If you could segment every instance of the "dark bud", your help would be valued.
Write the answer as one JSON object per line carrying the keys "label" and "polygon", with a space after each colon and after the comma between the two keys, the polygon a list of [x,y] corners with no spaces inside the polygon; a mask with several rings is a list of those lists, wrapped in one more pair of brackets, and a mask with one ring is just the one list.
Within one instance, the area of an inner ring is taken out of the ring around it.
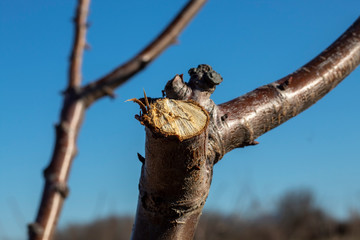
{"label": "dark bud", "polygon": [[220,74],[213,70],[211,66],[205,64],[201,64],[196,68],[191,68],[189,71],[190,79],[189,83],[194,86],[196,87],[204,90],[215,89],[215,86],[220,84],[223,80]]}
{"label": "dark bud", "polygon": [[205,81],[209,84],[214,85],[218,85],[223,81],[223,77],[222,79],[221,75],[214,71],[210,71],[212,72],[206,72],[203,77]]}

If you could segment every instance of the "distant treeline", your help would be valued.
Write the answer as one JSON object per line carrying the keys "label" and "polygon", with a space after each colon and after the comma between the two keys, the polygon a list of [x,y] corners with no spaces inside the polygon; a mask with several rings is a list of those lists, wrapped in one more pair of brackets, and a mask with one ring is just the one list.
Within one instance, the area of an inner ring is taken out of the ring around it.
{"label": "distant treeline", "polygon": [[[332,217],[316,204],[312,193],[308,191],[297,191],[286,194],[279,202],[273,213],[269,214],[260,214],[259,216],[248,218],[237,215],[226,216],[218,213],[204,213],[201,218],[195,238],[197,240],[360,240],[360,215],[354,212],[351,217],[345,221],[340,221]],[[133,217],[117,217],[114,216],[98,220],[92,223],[84,225],[76,224],[71,225],[61,230],[57,233],[56,240],[126,240],[130,239],[133,221]]]}

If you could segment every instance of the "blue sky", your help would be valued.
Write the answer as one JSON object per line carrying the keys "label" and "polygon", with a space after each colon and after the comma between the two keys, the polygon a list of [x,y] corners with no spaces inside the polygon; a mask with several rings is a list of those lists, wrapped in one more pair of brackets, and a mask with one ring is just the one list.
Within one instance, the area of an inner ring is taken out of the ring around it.
{"label": "blue sky", "polygon": [[[133,118],[139,108],[124,100],[142,95],[142,89],[146,90],[148,96],[159,97],[166,82],[176,74],[186,73],[189,68],[205,63],[210,65],[223,76],[224,80],[213,95],[215,103],[222,103],[291,73],[317,55],[336,39],[359,16],[360,0],[333,1],[329,0],[307,1],[209,1],[179,38],[179,43],[171,47],[144,71],[116,91],[117,100],[102,99],[88,110],[79,138],[79,153],[74,162],[69,181],[70,193],[63,210],[59,225],[63,227],[72,222],[88,222],[96,218],[114,214],[134,214],[137,202],[137,188],[141,165],[136,156],[137,152],[144,154],[144,128]],[[0,239],[25,239],[25,224],[35,218],[43,186],[42,169],[48,164],[54,141],[53,125],[57,122],[62,99],[59,93],[66,85],[69,53],[73,35],[73,27],[70,21],[74,12],[75,1],[15,0],[0,1],[0,109]],[[308,110],[258,139],[260,145],[235,150],[228,154],[215,166],[213,182],[205,209],[230,213],[249,214],[249,207],[253,201],[260,201],[262,210],[269,211],[284,192],[294,189],[307,188],[314,191],[320,204],[335,216],[346,217],[351,209],[360,209],[360,197],[359,108],[360,70],[357,69],[333,91]],[[85,54],[83,71],[84,83],[95,80],[132,56],[156,36],[186,1],[112,1],[92,1],[89,20],[91,24],[88,34],[88,41],[92,48]]]}

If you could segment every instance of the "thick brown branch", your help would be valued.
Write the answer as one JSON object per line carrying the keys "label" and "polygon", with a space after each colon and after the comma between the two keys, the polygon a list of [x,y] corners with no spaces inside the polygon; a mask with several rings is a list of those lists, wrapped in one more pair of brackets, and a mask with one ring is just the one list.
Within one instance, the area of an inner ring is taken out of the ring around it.
{"label": "thick brown branch", "polygon": [[168,82],[164,90],[168,98],[152,100],[148,110],[137,118],[146,128],[146,157],[141,159],[143,163],[139,187],[139,193],[138,206],[133,234],[133,240],[146,239],[176,239],[187,240],[193,239],[195,230],[209,191],[212,177],[214,163],[222,156],[218,149],[216,122],[217,107],[210,98],[216,87],[222,80],[221,76],[208,65],[200,65],[196,68],[190,69],[189,73],[191,78],[188,84],[183,82],[182,76],[177,75],[174,79]]}
{"label": "thick brown branch", "polygon": [[219,114],[223,116],[222,121],[221,136],[225,153],[235,148],[253,144],[255,139],[266,132],[274,128],[308,108],[331,90],[358,66],[360,62],[360,18],[358,18],[354,24],[337,40],[327,49],[311,61],[293,73],[277,81],[259,88],[240,97],[219,105]]}
{"label": "thick brown branch", "polygon": [[80,86],[81,82],[81,70],[83,54],[84,49],[86,45],[87,18],[90,0],[80,0],[76,12],[76,16],[74,19],[75,27],[74,32],[75,30],[75,35],[73,44],[73,48],[71,53],[69,73],[69,87],[76,87]]}
{"label": "thick brown branch", "polygon": [[173,43],[174,43],[177,37],[194,16],[200,9],[207,0],[191,0],[180,12],[175,18],[161,34],[143,50],[133,58],[100,79],[84,87],[83,95],[87,100],[89,105],[101,97],[106,96],[109,89],[113,90],[124,83],[147,66],[151,62],[162,52]]}

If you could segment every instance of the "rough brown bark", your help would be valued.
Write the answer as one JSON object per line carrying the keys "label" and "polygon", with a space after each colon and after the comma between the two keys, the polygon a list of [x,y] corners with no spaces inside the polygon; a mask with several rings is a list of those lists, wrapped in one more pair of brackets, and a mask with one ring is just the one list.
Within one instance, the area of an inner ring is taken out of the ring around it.
{"label": "rough brown bark", "polygon": [[206,0],[194,0],[190,1],[161,34],[154,41],[135,57],[101,79],[93,82],[86,86],[81,87],[81,74],[82,56],[86,42],[87,14],[90,0],[78,0],[78,5],[74,19],[75,27],[75,36],[70,61],[68,85],[64,95],[64,100],[59,123],[56,127],[56,135],[55,144],[51,160],[48,167],[44,171],[45,182],[41,201],[35,222],[29,225],[28,237],[32,240],[48,240],[53,238],[54,233],[64,201],[69,191],[67,186],[67,182],[72,163],[76,153],[76,144],[77,138],[86,109],[96,100],[105,96],[114,96],[113,90],[130,79],[134,75],[142,70],[173,42],[180,33],[199,10]]}
{"label": "rough brown bark", "polygon": [[[139,187],[140,191],[138,204],[137,215],[132,239],[192,239],[196,229],[196,225],[207,197],[211,179],[211,165],[207,160],[206,152],[207,140],[207,126],[202,133],[189,139],[182,141],[176,138],[167,137],[163,137],[156,135],[149,129],[146,130],[146,150],[145,161],[142,167],[142,172]],[[162,171],[158,171],[161,167]]]}

